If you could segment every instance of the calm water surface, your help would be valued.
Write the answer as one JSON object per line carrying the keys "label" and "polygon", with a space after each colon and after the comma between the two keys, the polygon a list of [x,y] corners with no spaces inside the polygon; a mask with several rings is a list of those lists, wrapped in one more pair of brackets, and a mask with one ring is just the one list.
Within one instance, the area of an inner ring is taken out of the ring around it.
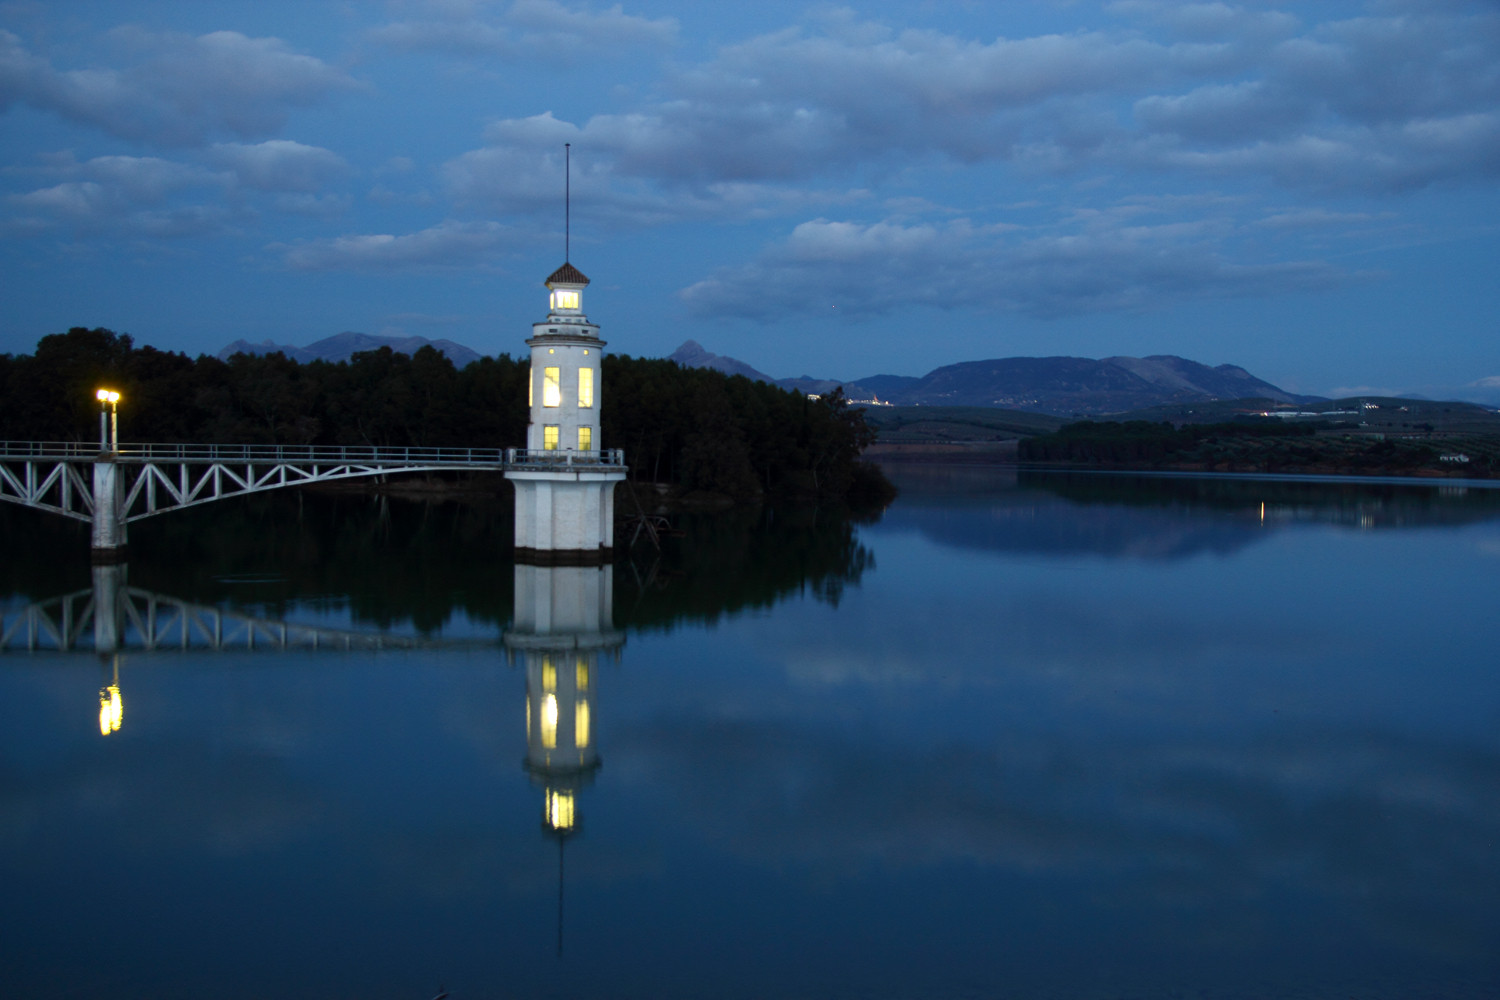
{"label": "calm water surface", "polygon": [[[1500,993],[1500,644],[1500,492],[1474,488],[927,470],[901,473],[903,495],[880,519],[851,523],[824,510],[690,517],[666,553],[597,572],[514,569],[505,511],[270,495],[132,525],[133,561],[117,579],[121,653],[97,653],[86,536],[22,510],[0,509],[0,629],[11,630],[0,663],[0,992],[14,996],[431,998],[590,997],[1493,997]],[[186,648],[142,649],[148,612],[194,623]],[[292,646],[277,650],[275,628],[290,621]],[[209,649],[215,611],[225,650]],[[401,648],[361,648],[372,633]]]}

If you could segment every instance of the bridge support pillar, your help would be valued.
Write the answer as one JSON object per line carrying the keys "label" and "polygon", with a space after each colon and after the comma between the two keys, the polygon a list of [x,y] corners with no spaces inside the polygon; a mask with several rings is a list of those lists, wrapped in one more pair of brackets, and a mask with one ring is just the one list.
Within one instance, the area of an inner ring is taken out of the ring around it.
{"label": "bridge support pillar", "polygon": [[93,562],[108,563],[120,561],[125,558],[127,530],[123,509],[123,482],[119,465],[112,456],[102,456],[93,462],[93,507],[91,541]]}

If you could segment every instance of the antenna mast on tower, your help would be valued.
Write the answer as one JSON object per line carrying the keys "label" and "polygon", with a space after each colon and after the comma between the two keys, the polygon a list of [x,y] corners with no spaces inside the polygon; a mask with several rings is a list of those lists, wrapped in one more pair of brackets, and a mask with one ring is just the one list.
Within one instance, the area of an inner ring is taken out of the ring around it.
{"label": "antenna mast on tower", "polygon": [[570,143],[565,143],[565,263],[570,262]]}

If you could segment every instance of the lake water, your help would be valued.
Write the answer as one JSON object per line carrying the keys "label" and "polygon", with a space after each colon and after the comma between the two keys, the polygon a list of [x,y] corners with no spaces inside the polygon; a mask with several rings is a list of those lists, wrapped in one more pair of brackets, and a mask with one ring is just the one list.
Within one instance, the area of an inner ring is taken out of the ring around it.
{"label": "lake water", "polygon": [[[683,517],[686,536],[610,570],[515,570],[505,510],[272,494],[136,523],[125,574],[90,576],[86,533],[17,508],[0,509],[0,629],[10,630],[0,662],[0,991],[8,996],[393,998],[632,997],[1392,997],[1500,996],[1500,492],[1465,486],[1050,474],[928,467],[896,472],[904,493],[878,520],[799,510]],[[98,603],[118,608],[118,653],[95,651]],[[168,648],[141,648],[149,628]]]}

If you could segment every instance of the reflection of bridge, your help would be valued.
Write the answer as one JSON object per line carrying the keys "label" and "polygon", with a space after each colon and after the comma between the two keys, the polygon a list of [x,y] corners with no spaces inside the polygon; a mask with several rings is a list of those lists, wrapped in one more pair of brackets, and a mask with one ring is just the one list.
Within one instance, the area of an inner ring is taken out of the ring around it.
{"label": "reflection of bridge", "polygon": [[153,650],[184,649],[281,651],[292,648],[342,650],[365,650],[464,645],[497,646],[495,639],[468,643],[319,627],[254,616],[217,607],[201,605],[126,585],[124,565],[95,566],[93,587],[26,606],[14,612],[0,612],[0,651],[94,651],[102,654],[128,649]]}
{"label": "reflection of bridge", "polygon": [[146,517],[233,496],[285,487],[376,475],[453,470],[516,472],[585,473],[603,468],[624,469],[623,452],[616,450],[592,451],[473,448],[336,447],[326,446],[157,444],[125,445],[114,451],[101,451],[97,445],[62,442],[0,442],[0,499],[91,522],[93,552],[106,559],[117,557],[126,545],[126,524]]}

